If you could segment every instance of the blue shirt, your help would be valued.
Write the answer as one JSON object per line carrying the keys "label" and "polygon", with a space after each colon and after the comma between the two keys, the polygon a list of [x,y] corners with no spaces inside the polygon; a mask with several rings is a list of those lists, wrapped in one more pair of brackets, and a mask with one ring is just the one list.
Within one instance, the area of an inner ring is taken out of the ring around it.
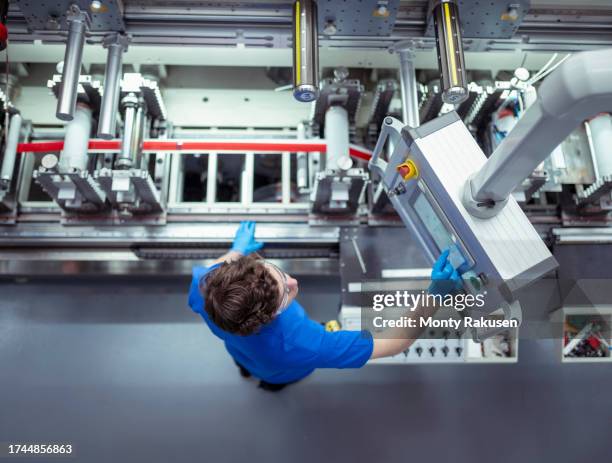
{"label": "blue shirt", "polygon": [[223,340],[228,351],[235,360],[255,376],[270,383],[287,383],[302,379],[318,368],[358,368],[364,365],[371,356],[373,348],[373,340],[370,332],[348,331],[327,332],[322,325],[308,318],[300,304],[295,300],[283,311],[256,333],[248,336],[235,335],[222,330],[212,322],[204,309],[204,301],[199,289],[199,284],[206,274],[220,265],[218,264],[208,268],[194,267],[192,282],[189,295],[189,304],[193,311],[201,315],[208,326],[215,335]]}

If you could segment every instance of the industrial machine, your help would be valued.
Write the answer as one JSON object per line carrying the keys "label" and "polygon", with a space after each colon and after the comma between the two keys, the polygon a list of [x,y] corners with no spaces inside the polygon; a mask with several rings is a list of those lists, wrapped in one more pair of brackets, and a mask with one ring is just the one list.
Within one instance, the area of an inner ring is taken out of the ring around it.
{"label": "industrial machine", "polygon": [[[404,127],[396,120],[386,117],[381,137],[370,161],[370,168],[378,170],[393,205],[406,225],[420,241],[431,262],[445,249],[451,249],[450,261],[462,272],[463,285],[467,292],[487,294],[483,310],[492,311],[503,307],[510,317],[512,305],[516,303],[513,293],[547,274],[557,266],[555,260],[511,194],[567,135],[585,119],[612,106],[612,85],[609,78],[612,74],[612,50],[583,52],[562,64],[541,87],[538,98],[488,160],[456,113],[450,112],[417,128]],[[388,163],[380,158],[388,138],[393,139],[393,149]],[[515,306],[515,314],[521,311]]]}
{"label": "industrial machine", "polygon": [[[116,0],[19,1],[10,3],[7,23],[10,52],[0,89],[2,139],[0,189],[0,275],[9,276],[72,274],[187,274],[194,265],[213,259],[231,241],[236,223],[246,218],[258,220],[258,238],[267,242],[264,255],[292,274],[341,275],[343,318],[350,319],[362,288],[422,284],[441,249],[451,248],[451,260],[462,272],[464,292],[488,295],[481,313],[519,320],[527,315],[520,309],[520,291],[557,270],[557,249],[567,243],[611,243],[612,195],[612,66],[612,5],[605,1],[578,2],[445,0],[216,2]],[[469,335],[481,341],[495,332],[473,332]]]}

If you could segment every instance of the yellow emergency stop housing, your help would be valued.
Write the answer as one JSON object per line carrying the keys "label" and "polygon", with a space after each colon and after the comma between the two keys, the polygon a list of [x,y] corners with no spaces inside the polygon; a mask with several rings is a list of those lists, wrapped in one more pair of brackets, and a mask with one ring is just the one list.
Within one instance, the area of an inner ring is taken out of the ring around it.
{"label": "yellow emergency stop housing", "polygon": [[341,328],[339,322],[336,320],[331,320],[325,323],[325,330],[329,332],[335,332],[340,330]]}
{"label": "yellow emergency stop housing", "polygon": [[409,179],[417,178],[419,174],[418,169],[415,163],[411,159],[406,159],[405,161],[397,166],[396,169],[400,174],[404,181],[411,180]]}

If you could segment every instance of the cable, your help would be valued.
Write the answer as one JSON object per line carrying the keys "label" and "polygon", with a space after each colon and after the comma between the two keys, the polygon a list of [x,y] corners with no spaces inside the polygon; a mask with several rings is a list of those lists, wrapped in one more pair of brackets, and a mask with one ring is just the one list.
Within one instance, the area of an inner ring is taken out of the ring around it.
{"label": "cable", "polygon": [[551,64],[556,58],[558,55],[559,54],[555,53],[553,55],[545,65],[533,76],[532,75],[532,79],[534,79],[538,77],[541,74],[546,71]]}
{"label": "cable", "polygon": [[536,82],[544,78],[554,71],[556,69],[571,56],[571,54],[567,54],[559,61],[545,72],[544,73],[539,75],[540,76],[535,76],[531,79],[528,82],[529,85],[533,85]]}

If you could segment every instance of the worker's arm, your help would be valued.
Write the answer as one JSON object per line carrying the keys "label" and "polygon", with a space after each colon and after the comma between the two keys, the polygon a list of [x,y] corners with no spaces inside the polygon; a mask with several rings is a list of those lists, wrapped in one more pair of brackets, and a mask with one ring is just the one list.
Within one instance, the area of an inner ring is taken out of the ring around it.
{"label": "worker's arm", "polygon": [[[395,355],[409,347],[421,334],[422,328],[394,328],[383,332],[384,339],[375,339],[367,332],[344,330],[333,332],[326,332],[321,325],[313,321],[309,320],[302,325],[302,329],[296,330],[287,342],[293,347],[302,348],[303,354],[309,360],[308,365],[313,368],[360,368],[370,359]],[[433,294],[449,293],[457,284],[460,276],[447,261],[448,252],[444,252],[434,265],[431,273],[432,281],[428,291]],[[416,312],[408,313],[408,317],[430,316],[435,312],[435,308],[421,307]]]}
{"label": "worker's arm", "polygon": [[[396,355],[408,349],[416,339],[418,339],[425,329],[417,323],[415,327],[397,328],[391,328],[384,331],[385,339],[373,339],[374,344],[371,359],[387,357]],[[460,277],[457,271],[448,261],[449,250],[445,250],[433,266],[432,273],[432,282],[429,288],[429,292],[438,294],[443,293],[447,293],[450,289],[459,285]],[[437,307],[419,306],[413,311],[407,310],[402,316],[413,318],[417,319],[421,317],[427,318],[433,316],[437,310]]]}
{"label": "worker's arm", "polygon": [[[373,359],[394,356],[404,351],[410,347],[417,338],[418,340],[425,328],[418,325],[414,327],[398,328],[391,328],[384,331],[385,339],[373,339],[374,346],[371,357]],[[422,317],[426,318],[432,316],[436,311],[438,307],[424,307],[420,306],[414,311],[408,311],[401,315],[413,318]]]}
{"label": "worker's arm", "polygon": [[238,259],[238,258],[245,256],[262,248],[264,244],[255,240],[255,230],[256,224],[252,221],[242,221],[236,233],[232,246],[232,249],[214,261],[211,265]]}

